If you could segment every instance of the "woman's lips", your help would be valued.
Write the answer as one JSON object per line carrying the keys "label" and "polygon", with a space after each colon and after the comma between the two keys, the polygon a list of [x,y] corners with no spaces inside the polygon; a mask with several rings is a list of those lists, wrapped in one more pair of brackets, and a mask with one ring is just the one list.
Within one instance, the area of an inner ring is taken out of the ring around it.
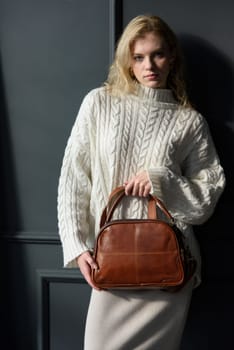
{"label": "woman's lips", "polygon": [[151,80],[158,80],[159,76],[158,74],[154,73],[150,74],[149,74],[145,76],[146,79]]}

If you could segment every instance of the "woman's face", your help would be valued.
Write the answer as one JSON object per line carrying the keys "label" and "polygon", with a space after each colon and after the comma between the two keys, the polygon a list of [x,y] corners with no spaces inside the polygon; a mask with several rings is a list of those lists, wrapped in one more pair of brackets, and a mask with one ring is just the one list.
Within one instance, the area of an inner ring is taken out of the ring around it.
{"label": "woman's face", "polygon": [[160,36],[150,32],[143,37],[136,40],[132,48],[132,63],[131,67],[135,77],[139,83],[145,86],[153,88],[166,88],[167,84],[167,79],[170,69],[171,64],[173,60],[168,47],[164,40]]}

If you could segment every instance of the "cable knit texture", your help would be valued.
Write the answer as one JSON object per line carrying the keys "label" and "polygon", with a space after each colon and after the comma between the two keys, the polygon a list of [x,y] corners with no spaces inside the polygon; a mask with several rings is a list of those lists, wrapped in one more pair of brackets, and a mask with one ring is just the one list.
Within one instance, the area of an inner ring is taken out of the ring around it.
{"label": "cable knit texture", "polygon": [[[152,185],[152,193],[159,197],[165,204],[175,219],[178,226],[184,231],[187,241],[200,264],[200,258],[199,249],[192,230],[192,225],[202,224],[210,217],[213,212],[218,199],[223,190],[225,183],[225,178],[205,119],[196,110],[180,107],[174,99],[170,90],[162,89],[154,89],[140,86],[137,95],[128,95],[121,98],[113,97],[103,87],[90,91],[84,99],[74,125],[66,148],[59,182],[58,201],[58,209],[59,231],[63,247],[64,257],[64,265],[68,267],[77,267],[75,258],[84,251],[93,249],[95,240],[99,230],[99,222],[102,211],[107,202],[108,196],[113,189],[143,170],[148,170]],[[139,199],[135,197],[127,197],[118,207],[116,217],[142,218],[146,216],[146,199]],[[199,281],[199,267],[196,280]]]}

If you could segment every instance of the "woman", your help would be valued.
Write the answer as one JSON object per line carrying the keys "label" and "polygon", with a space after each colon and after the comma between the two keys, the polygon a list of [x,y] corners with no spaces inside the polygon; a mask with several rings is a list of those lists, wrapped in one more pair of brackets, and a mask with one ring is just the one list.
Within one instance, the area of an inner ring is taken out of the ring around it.
{"label": "woman", "polygon": [[[204,223],[212,213],[225,185],[225,178],[207,125],[203,117],[191,107],[186,94],[182,72],[182,62],[177,40],[173,32],[163,20],[154,16],[138,16],[129,23],[122,35],[118,44],[114,61],[105,86],[91,91],[84,99],[67,145],[60,177],[58,203],[59,231],[63,247],[65,267],[79,267],[84,277],[92,288],[92,293],[87,317],[85,339],[85,350],[118,350],[149,349],[174,350],[179,348],[193,288],[200,283],[200,254],[191,226]],[[91,269],[97,268],[92,252],[99,227],[100,217],[109,195],[114,188],[124,184],[127,197],[119,207],[117,217],[141,218],[146,216],[146,198],[150,192],[159,197],[165,204],[174,217],[179,228],[183,231],[191,250],[198,262],[198,268],[194,277],[178,294],[155,290],[135,291],[100,291],[95,289],[90,277]]]}

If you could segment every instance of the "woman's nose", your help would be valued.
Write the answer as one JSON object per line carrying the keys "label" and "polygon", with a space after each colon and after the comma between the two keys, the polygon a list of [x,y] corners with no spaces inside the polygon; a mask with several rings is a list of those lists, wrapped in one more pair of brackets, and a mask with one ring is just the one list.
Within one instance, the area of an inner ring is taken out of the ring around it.
{"label": "woman's nose", "polygon": [[149,70],[153,68],[154,64],[154,63],[151,57],[146,57],[145,66],[146,64],[146,69]]}

